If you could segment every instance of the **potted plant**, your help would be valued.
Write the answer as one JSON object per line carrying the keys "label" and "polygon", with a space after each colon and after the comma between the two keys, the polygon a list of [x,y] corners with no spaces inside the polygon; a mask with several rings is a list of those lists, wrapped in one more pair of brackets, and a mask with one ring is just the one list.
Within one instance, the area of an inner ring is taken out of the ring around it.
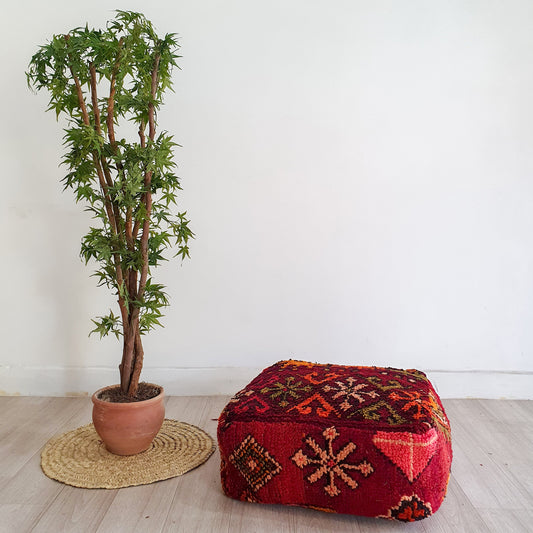
{"label": "potted plant", "polygon": [[[169,304],[163,286],[152,279],[152,270],[172,251],[183,259],[189,256],[188,241],[193,237],[185,212],[176,212],[176,195],[180,188],[179,178],[174,174],[173,148],[177,146],[167,132],[157,133],[157,112],[162,104],[164,91],[171,88],[171,72],[176,65],[178,45],[174,33],[158,38],[151,23],[141,13],[119,11],[103,30],[79,27],[66,34],[54,35],[31,59],[27,73],[28,85],[35,90],[47,89],[50,97],[48,110],[66,116],[64,164],[69,171],[62,180],[65,189],[72,189],[77,203],[82,201],[96,222],[82,239],[81,256],[85,262],[95,261],[98,266],[95,274],[99,285],[111,289],[118,299],[119,314],[111,312],[95,319],[93,332],[103,336],[111,333],[123,339],[122,358],[119,366],[120,384],[102,389],[93,395],[93,420],[109,451],[128,456],[146,449],[161,426],[164,416],[163,387],[139,382],[143,361],[142,335],[160,325],[162,309]],[[156,419],[149,429],[142,427],[148,418],[144,408],[152,409]],[[107,431],[117,427],[125,429],[126,435],[108,436]],[[130,137],[118,135],[127,120]],[[120,447],[130,437],[134,442]]]}

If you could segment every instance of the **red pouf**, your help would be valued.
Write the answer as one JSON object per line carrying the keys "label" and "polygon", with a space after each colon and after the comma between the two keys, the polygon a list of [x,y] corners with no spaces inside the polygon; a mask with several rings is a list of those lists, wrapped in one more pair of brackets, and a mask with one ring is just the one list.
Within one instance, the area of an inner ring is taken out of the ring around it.
{"label": "red pouf", "polygon": [[244,501],[304,506],[325,511],[410,521],[423,519],[437,510],[445,497],[452,459],[450,427],[440,399],[425,374],[416,370],[355,366],[325,365],[290,360],[279,362],[266,369],[228,403],[219,418],[218,441],[220,450],[222,487],[227,496]]}

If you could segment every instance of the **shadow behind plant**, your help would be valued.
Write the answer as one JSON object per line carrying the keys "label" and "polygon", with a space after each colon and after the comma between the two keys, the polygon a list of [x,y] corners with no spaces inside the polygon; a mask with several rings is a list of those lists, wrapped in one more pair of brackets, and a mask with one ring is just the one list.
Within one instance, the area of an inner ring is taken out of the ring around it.
{"label": "shadow behind plant", "polygon": [[[67,117],[64,139],[66,151],[62,161],[69,171],[62,180],[65,189],[72,188],[77,203],[82,201],[97,222],[82,239],[80,256],[87,262],[96,260],[98,285],[110,288],[118,298],[120,315],[110,312],[93,320],[95,327],[92,332],[104,336],[110,333],[123,337],[123,355],[119,366],[121,391],[133,399],[137,393],[144,355],[141,336],[160,324],[163,308],[169,303],[163,286],[152,281],[151,272],[172,249],[183,259],[189,256],[188,242],[193,236],[185,213],[176,212],[176,193],[181,189],[178,177],[174,173],[173,148],[177,146],[167,132],[156,134],[157,112],[162,104],[164,92],[172,87],[171,74],[179,56],[175,33],[157,37],[151,23],[140,13],[117,11],[115,19],[109,22],[104,30],[77,28],[64,35],[56,35],[32,57],[26,74],[29,86],[35,90],[47,89],[50,96],[48,110]],[[133,141],[118,136],[120,122],[133,122],[139,138]]]}

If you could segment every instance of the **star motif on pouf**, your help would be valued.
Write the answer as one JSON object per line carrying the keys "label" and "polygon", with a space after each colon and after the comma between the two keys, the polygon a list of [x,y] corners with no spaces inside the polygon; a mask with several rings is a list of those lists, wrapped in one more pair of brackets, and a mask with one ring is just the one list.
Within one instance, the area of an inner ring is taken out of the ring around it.
{"label": "star motif on pouf", "polygon": [[301,380],[297,381],[293,376],[288,376],[284,382],[278,381],[270,386],[263,387],[260,392],[264,394],[269,394],[272,400],[279,400],[279,407],[288,407],[290,398],[299,399],[302,392],[311,392],[311,386],[309,385],[303,386]]}
{"label": "star motif on pouf", "polygon": [[350,409],[353,405],[352,400],[356,400],[360,404],[365,401],[364,395],[370,398],[377,398],[379,394],[374,390],[368,390],[370,391],[362,390],[369,386],[368,383],[358,383],[353,377],[348,377],[345,382],[340,381],[336,381],[335,386],[329,385],[325,385],[323,389],[326,393],[327,391],[335,394],[331,397],[335,400],[341,399],[343,400],[339,407],[344,411]]}
{"label": "star motif on pouf", "polygon": [[341,491],[335,483],[336,478],[342,480],[349,488],[355,489],[359,486],[355,479],[348,475],[347,471],[354,470],[359,471],[364,477],[368,477],[374,470],[372,466],[366,461],[362,461],[357,464],[353,464],[346,461],[349,455],[356,450],[356,445],[352,442],[347,443],[337,454],[333,450],[333,442],[339,435],[335,427],[330,427],[323,431],[322,435],[326,438],[326,444],[323,450],[311,436],[307,436],[305,441],[315,454],[314,457],[310,457],[303,452],[303,448],[299,450],[293,455],[292,459],[296,466],[302,469],[308,466],[316,466],[316,470],[306,478],[310,483],[314,483],[323,477],[327,475],[329,481],[324,488],[325,492],[331,497],[339,495]]}

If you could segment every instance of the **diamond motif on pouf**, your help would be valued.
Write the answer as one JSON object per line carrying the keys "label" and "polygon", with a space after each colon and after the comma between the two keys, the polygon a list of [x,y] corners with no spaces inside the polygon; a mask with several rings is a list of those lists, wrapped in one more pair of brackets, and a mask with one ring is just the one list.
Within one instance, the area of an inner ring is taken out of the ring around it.
{"label": "diamond motif on pouf", "polygon": [[276,462],[262,446],[258,444],[252,436],[248,435],[245,439],[233,453],[229,458],[231,462],[239,471],[246,480],[249,486],[254,492],[258,490],[277,473],[281,471],[281,466]]}
{"label": "diamond motif on pouf", "polygon": [[222,488],[228,497],[250,502],[296,505],[325,511],[412,521],[427,517],[437,510],[445,497],[452,459],[450,426],[440,399],[426,376],[420,371],[389,368],[322,364],[290,360],[279,362],[266,369],[230,400],[219,418],[218,440],[221,457]]}

